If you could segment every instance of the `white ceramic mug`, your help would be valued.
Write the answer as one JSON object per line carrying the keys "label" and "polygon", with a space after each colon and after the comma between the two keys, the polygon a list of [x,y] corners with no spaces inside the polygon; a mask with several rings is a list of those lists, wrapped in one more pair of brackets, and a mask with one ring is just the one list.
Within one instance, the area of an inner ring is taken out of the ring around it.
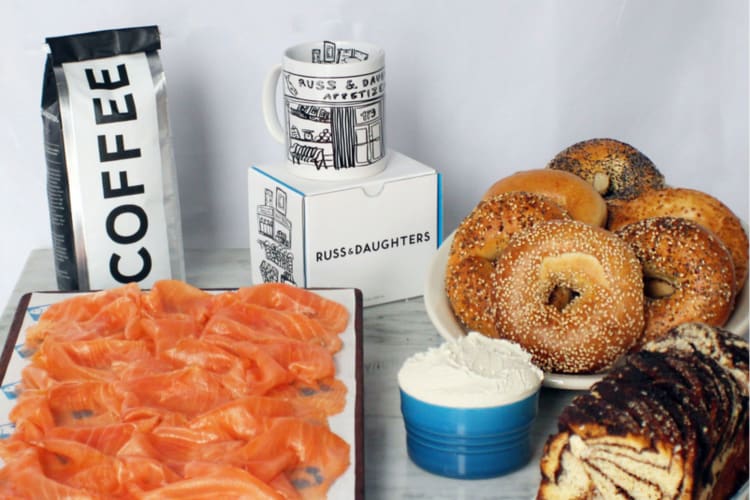
{"label": "white ceramic mug", "polygon": [[[305,43],[291,47],[285,51],[282,64],[275,66],[267,77],[263,89],[263,111],[267,128],[276,140],[285,144],[287,161],[293,173],[306,178],[333,180],[358,178],[376,174],[385,168],[387,160],[384,137],[385,57],[383,50],[371,43],[348,41],[324,41]],[[281,79],[284,96],[283,125],[276,108],[278,80]]]}

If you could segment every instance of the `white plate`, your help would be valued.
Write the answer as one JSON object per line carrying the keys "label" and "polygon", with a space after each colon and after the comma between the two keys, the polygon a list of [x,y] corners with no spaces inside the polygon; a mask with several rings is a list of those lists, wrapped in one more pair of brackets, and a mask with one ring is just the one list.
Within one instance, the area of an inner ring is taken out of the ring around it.
{"label": "white plate", "polygon": [[[465,334],[465,330],[453,314],[450,304],[444,290],[444,279],[450,247],[455,233],[451,233],[441,245],[432,260],[428,269],[424,293],[424,300],[427,313],[438,332],[447,340],[453,340]],[[594,383],[603,377],[604,373],[579,375],[550,373],[546,372],[543,384],[548,387],[571,390],[586,390]],[[746,282],[736,301],[736,308],[724,328],[740,335],[746,336],[748,331],[748,286]]]}

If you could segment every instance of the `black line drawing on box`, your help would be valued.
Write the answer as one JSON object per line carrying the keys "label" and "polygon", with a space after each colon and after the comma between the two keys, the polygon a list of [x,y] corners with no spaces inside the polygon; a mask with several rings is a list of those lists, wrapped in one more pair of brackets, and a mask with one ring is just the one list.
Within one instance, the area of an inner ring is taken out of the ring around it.
{"label": "black line drawing on box", "polygon": [[276,209],[282,214],[286,217],[287,209],[287,196],[285,191],[280,188],[277,188],[276,193]]}
{"label": "black line drawing on box", "polygon": [[264,204],[258,205],[256,211],[259,237],[258,243],[264,255],[259,267],[263,282],[281,282],[296,284],[293,277],[293,266],[294,256],[291,251],[292,239],[292,222],[286,217],[287,209],[287,193],[282,189],[277,187],[275,192],[269,188],[264,189]]}
{"label": "black line drawing on box", "polygon": [[275,282],[279,282],[279,269],[269,262],[265,260],[263,260],[260,265],[260,271],[262,279],[264,283]]}

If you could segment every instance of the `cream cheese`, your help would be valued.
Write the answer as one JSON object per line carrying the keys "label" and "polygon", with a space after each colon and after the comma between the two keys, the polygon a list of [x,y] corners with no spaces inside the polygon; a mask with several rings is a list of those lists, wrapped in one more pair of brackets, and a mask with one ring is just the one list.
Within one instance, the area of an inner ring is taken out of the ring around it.
{"label": "cream cheese", "polygon": [[398,380],[400,388],[410,395],[425,402],[437,405],[463,408],[492,406],[511,403],[531,395],[541,384],[544,373],[531,362],[531,355],[517,344],[503,339],[493,339],[476,332],[470,332],[465,336],[413,355],[405,361],[398,374]]}

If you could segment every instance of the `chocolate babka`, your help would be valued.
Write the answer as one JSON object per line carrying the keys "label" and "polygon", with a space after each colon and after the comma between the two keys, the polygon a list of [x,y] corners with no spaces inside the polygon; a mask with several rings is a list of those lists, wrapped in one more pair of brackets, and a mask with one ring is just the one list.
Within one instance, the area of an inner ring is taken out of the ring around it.
{"label": "chocolate babka", "polygon": [[542,477],[537,499],[605,499],[628,498],[671,499],[710,499],[727,498],[748,479],[748,344],[746,340],[727,331],[697,323],[687,323],[674,328],[664,337],[647,343],[638,351],[629,355],[601,381],[593,385],[587,393],[578,396],[562,412],[558,421],[558,433],[548,438],[540,464]]}

